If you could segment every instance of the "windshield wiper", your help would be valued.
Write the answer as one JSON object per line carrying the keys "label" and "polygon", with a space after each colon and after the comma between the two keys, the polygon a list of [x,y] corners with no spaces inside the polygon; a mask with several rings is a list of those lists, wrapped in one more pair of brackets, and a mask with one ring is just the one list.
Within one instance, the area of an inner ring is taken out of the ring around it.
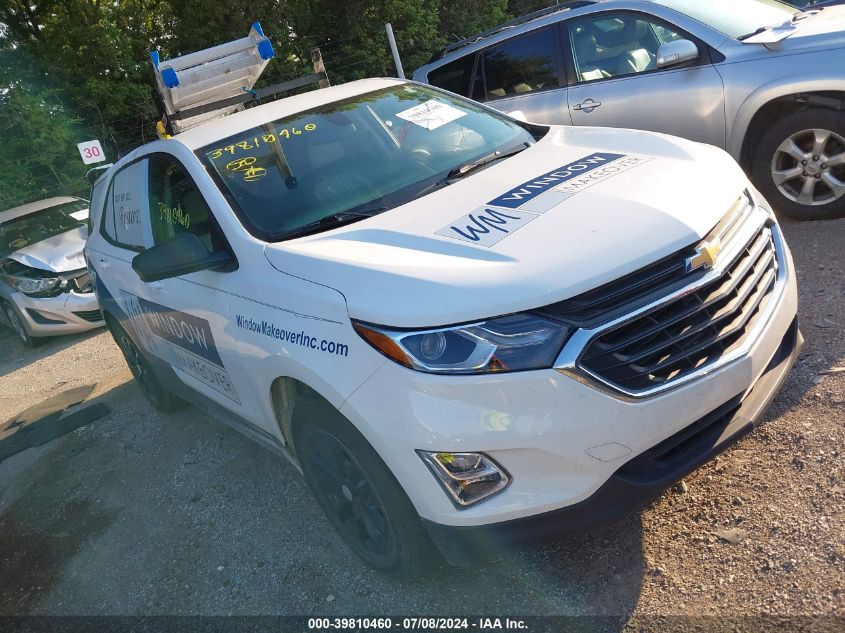
{"label": "windshield wiper", "polygon": [[818,12],[814,10],[807,11],[798,11],[794,13],[789,21],[779,24],[760,27],[754,31],[738,37],[737,40],[742,41],[770,30],[783,30],[792,25],[794,25],[801,20],[811,17]]}
{"label": "windshield wiper", "polygon": [[440,178],[416,193],[415,197],[422,197],[435,190],[452,183],[452,182],[465,176],[469,173],[479,168],[512,156],[530,147],[529,143],[525,142],[509,150],[503,151],[498,150],[477,160],[462,164],[452,169],[444,176]]}
{"label": "windshield wiper", "polygon": [[752,32],[737,37],[737,40],[743,41],[766,31],[772,27],[760,27]]}
{"label": "windshield wiper", "polygon": [[287,232],[271,235],[269,241],[274,242],[312,234],[353,223],[371,217],[388,210],[390,207],[385,206],[369,207],[364,206],[344,211],[331,214],[319,219]]}
{"label": "windshield wiper", "polygon": [[482,167],[514,155],[526,149],[530,146],[526,141],[520,145],[505,151],[498,150],[488,155],[467,163],[458,166],[448,172],[446,176],[446,180],[452,180],[464,177],[470,172]]}

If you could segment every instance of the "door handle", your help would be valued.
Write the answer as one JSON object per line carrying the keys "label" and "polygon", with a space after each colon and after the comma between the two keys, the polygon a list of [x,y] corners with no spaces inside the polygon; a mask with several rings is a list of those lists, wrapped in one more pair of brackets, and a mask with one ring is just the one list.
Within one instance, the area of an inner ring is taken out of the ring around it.
{"label": "door handle", "polygon": [[590,113],[594,109],[602,105],[600,101],[596,101],[591,98],[588,98],[580,103],[574,105],[573,108],[575,110],[582,111],[586,113]]}
{"label": "door handle", "polygon": [[155,289],[157,290],[162,288],[162,283],[159,281],[153,281],[151,282],[146,282],[146,286],[151,289]]}
{"label": "door handle", "polygon": [[108,268],[111,264],[106,260],[102,258],[98,258],[98,260],[97,260],[99,264],[102,268]]}

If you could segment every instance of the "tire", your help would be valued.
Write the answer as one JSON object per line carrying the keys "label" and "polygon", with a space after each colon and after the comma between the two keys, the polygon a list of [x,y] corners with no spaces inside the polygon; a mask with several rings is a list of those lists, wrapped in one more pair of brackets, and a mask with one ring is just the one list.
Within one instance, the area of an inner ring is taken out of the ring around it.
{"label": "tire", "polygon": [[423,575],[439,557],[430,540],[415,509],[394,476],[363,436],[328,403],[311,399],[300,401],[294,410],[293,419],[298,422],[294,432],[294,446],[307,482],[314,496],[327,517],[350,549],[369,566],[386,575],[405,577]]}
{"label": "tire", "polygon": [[119,348],[122,352],[133,377],[144,395],[154,408],[163,413],[172,413],[185,407],[187,403],[164,387],[161,383],[143,354],[125,330],[112,317],[106,317],[106,324]]}
{"label": "tire", "polygon": [[27,330],[22,319],[12,304],[6,301],[1,301],[2,309],[11,329],[24,347],[29,348],[37,347],[40,342],[36,338],[31,336]]}
{"label": "tire", "polygon": [[823,108],[811,108],[789,114],[778,120],[763,134],[754,150],[751,178],[755,185],[778,213],[797,220],[819,220],[845,217],[845,116],[840,112]]}

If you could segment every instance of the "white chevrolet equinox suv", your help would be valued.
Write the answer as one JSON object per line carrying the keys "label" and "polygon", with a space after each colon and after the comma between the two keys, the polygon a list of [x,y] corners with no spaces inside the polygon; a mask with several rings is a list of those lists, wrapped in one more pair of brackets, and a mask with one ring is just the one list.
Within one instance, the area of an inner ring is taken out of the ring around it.
{"label": "white chevrolet equinox suv", "polygon": [[433,545],[453,564],[465,564],[493,549],[611,520],[642,505],[754,426],[782,383],[800,348],[794,266],[774,215],[734,161],[721,149],[654,133],[613,129],[532,125],[436,88],[399,80],[369,79],[293,96],[201,124],[176,136],[140,147],[116,163],[94,185],[86,253],[105,318],[139,386],[157,409],[170,412],[189,400],[290,459],[302,473],[330,521],[356,555],[380,571],[403,574],[424,569]]}

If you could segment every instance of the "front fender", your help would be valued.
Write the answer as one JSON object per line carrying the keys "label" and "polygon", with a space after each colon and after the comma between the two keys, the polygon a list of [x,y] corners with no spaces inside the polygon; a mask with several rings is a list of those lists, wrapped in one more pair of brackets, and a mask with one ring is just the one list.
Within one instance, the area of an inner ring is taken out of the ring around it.
{"label": "front fender", "polygon": [[835,76],[829,71],[823,72],[802,72],[778,78],[759,87],[747,96],[738,110],[728,131],[728,137],[727,150],[736,161],[740,160],[742,150],[746,133],[755,114],[765,105],[776,99],[800,93],[821,92],[845,92],[845,76]]}

